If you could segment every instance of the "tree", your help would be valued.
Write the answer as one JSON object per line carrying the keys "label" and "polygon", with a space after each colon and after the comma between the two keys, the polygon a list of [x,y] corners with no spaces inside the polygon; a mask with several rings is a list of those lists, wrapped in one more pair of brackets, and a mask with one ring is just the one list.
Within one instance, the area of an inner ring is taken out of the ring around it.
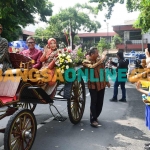
{"label": "tree", "polygon": [[112,40],[111,45],[112,50],[113,49],[116,48],[116,45],[122,43],[122,39],[119,35],[115,35]]}
{"label": "tree", "polygon": [[90,2],[94,2],[98,3],[97,9],[101,11],[105,9],[109,10],[108,11],[107,15],[106,13],[106,18],[108,19],[110,18],[112,14],[113,8],[114,7],[116,3],[124,4],[126,1],[126,5],[128,12],[138,11],[136,10],[140,11],[140,12],[139,16],[134,25],[135,28],[140,28],[144,31],[142,32],[147,32],[150,28],[150,1],[148,0],[125,0],[127,1],[123,0],[90,0]]}
{"label": "tree", "polygon": [[119,35],[115,35],[112,40],[113,41],[115,45],[122,43],[122,39]]}
{"label": "tree", "polygon": [[105,38],[101,38],[99,42],[98,43],[97,47],[101,54],[105,49],[109,49],[110,47],[110,42],[109,44]]}
{"label": "tree", "polygon": [[140,12],[140,13],[137,20],[136,21],[134,25],[134,27],[141,28],[145,34],[150,28],[150,1],[148,0],[142,0],[140,4],[140,10],[139,8]]}
{"label": "tree", "polygon": [[87,41],[82,44],[82,48],[86,50],[87,51],[92,47],[96,47],[97,46],[96,43],[94,43],[93,39],[92,41],[90,40],[88,41]]}
{"label": "tree", "polygon": [[52,32],[51,34],[50,30],[42,28],[38,28],[35,32],[34,39],[35,37],[36,43],[37,43],[41,46],[39,47],[43,47],[47,44],[47,40],[50,39],[48,38],[52,36]]}
{"label": "tree", "polygon": [[80,43],[80,37],[77,35],[75,35],[73,40],[74,42],[74,44],[76,44]]}
{"label": "tree", "polygon": [[48,2],[48,0],[12,0],[1,0],[0,3],[0,22],[3,26],[4,30],[3,33],[3,37],[10,41],[12,40],[16,40],[21,31],[21,27],[25,27],[28,24],[34,24],[35,14],[37,14],[40,16],[40,20],[45,22],[47,21],[46,16],[51,16],[52,14],[52,6],[53,6],[51,2]]}
{"label": "tree", "polygon": [[64,33],[63,30],[65,30],[68,37],[69,37],[69,31],[71,26],[71,29],[73,38],[71,39],[74,39],[74,36],[79,32],[77,31],[83,30],[87,32],[91,32],[92,31],[96,32],[98,28],[100,28],[101,25],[100,24],[98,21],[91,20],[89,16],[89,14],[92,14],[96,16],[95,10],[93,7],[89,6],[86,4],[83,5],[77,4],[75,6],[64,9],[61,9],[59,13],[51,17],[49,21],[49,26],[45,29],[48,30],[49,30],[51,34],[52,34],[54,38],[63,39],[61,38],[65,39]]}

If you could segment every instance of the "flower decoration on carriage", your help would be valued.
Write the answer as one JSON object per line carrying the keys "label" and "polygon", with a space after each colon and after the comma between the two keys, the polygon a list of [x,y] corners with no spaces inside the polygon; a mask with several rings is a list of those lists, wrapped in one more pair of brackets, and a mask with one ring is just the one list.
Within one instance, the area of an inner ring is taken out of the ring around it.
{"label": "flower decoration on carriage", "polygon": [[70,48],[66,48],[58,50],[58,55],[57,59],[55,63],[57,67],[57,70],[58,68],[63,75],[65,71],[66,70],[73,67],[73,61],[71,56],[71,52],[72,52]]}
{"label": "flower decoration on carriage", "polygon": [[85,59],[86,51],[82,51],[81,45],[77,46],[76,47],[73,51],[72,50],[71,56],[73,60],[74,64],[79,65],[81,65],[83,60]]}

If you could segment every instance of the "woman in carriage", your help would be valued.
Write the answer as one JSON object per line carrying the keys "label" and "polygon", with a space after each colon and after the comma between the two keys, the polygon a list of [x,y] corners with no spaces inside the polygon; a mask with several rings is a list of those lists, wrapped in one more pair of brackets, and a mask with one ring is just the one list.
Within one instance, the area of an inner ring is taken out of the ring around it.
{"label": "woman in carriage", "polygon": [[[56,44],[56,40],[54,38],[50,38],[48,41],[48,44],[45,46],[43,54],[41,58],[40,59],[41,63],[42,61],[42,66],[41,70],[45,69],[49,69],[48,73],[51,77],[51,79],[53,78],[55,71],[55,62],[57,58],[57,53],[58,53]],[[44,88],[47,94],[50,95],[51,98],[53,98],[55,94],[56,91],[56,87],[57,85],[56,81],[49,81]]]}

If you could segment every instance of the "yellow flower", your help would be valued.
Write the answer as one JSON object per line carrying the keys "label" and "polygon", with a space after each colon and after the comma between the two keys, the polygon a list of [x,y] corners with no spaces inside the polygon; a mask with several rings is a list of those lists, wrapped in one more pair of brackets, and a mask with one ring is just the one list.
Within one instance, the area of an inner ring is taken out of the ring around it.
{"label": "yellow flower", "polygon": [[64,73],[64,69],[63,70],[62,68],[61,73]]}
{"label": "yellow flower", "polygon": [[66,58],[69,59],[72,57],[69,55],[68,54]]}
{"label": "yellow flower", "polygon": [[62,55],[63,54],[59,54],[58,57],[61,57]]}
{"label": "yellow flower", "polygon": [[67,61],[71,63],[73,61],[71,59],[67,59],[69,60]]}

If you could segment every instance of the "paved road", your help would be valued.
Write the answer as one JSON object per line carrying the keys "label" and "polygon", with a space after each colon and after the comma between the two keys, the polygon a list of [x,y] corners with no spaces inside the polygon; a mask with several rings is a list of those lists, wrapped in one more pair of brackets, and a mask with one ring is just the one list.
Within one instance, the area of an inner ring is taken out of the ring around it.
{"label": "paved road", "polygon": [[[88,91],[86,92],[87,96],[87,100],[84,114],[82,120],[78,125],[74,125],[70,122],[68,118],[63,122],[56,121],[52,120],[52,115],[50,114],[48,105],[38,105],[35,111],[35,115],[38,123],[38,129],[37,134],[32,150],[93,150],[143,150],[144,143],[150,140],[150,133],[145,126],[144,117],[144,111],[145,107],[141,99],[141,93],[137,92],[133,84],[128,83],[126,87],[127,87],[127,97],[128,103],[114,102],[109,102],[109,100],[112,96],[113,90],[113,85],[110,89],[106,89],[104,105],[102,114],[99,118],[100,126],[96,128],[91,127],[89,121],[89,109],[90,99]],[[66,102],[55,102],[55,104],[60,111],[62,112],[65,117],[68,117],[66,106]],[[3,134],[0,134],[0,150],[4,149],[3,148]],[[7,118],[2,122],[1,120],[0,128],[6,125],[8,118]],[[119,94],[119,98],[121,98],[121,94]],[[120,88],[118,93],[121,93]]]}

